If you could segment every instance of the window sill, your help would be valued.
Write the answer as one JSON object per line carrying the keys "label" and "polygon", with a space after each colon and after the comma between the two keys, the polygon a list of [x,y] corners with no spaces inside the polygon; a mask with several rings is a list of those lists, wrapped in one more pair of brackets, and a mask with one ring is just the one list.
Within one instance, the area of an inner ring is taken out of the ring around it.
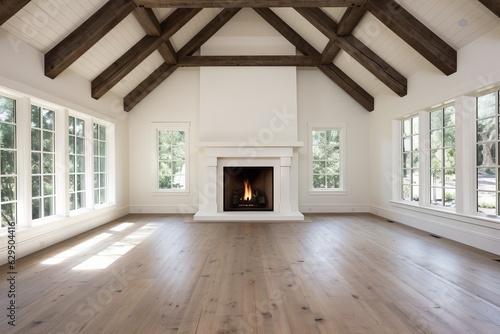
{"label": "window sill", "polygon": [[314,196],[343,196],[347,195],[347,191],[343,190],[311,190],[310,188],[309,193],[309,195]]}
{"label": "window sill", "polygon": [[169,191],[165,190],[167,191],[153,191],[151,194],[154,196],[188,196],[190,195],[190,191]]}
{"label": "window sill", "polygon": [[454,209],[450,208],[438,207],[430,206],[421,206],[417,203],[415,203],[404,201],[396,201],[392,200],[394,201],[390,201],[391,205],[399,208],[413,211],[424,214],[431,214],[436,216],[461,222],[489,228],[500,229],[500,215],[495,218],[480,214],[469,214],[457,213]]}

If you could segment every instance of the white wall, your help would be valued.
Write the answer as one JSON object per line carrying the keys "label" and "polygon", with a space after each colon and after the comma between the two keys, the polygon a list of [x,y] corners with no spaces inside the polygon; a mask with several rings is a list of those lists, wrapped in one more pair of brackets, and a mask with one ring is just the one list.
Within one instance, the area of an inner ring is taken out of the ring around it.
{"label": "white wall", "polygon": [[458,72],[448,77],[433,69],[422,71],[408,79],[409,83],[408,95],[402,99],[394,95],[383,95],[376,98],[375,110],[369,115],[369,137],[367,142],[369,146],[370,162],[369,174],[370,178],[370,196],[371,212],[457,241],[500,254],[500,227],[498,223],[490,221],[433,212],[428,210],[418,210],[414,208],[391,205],[392,194],[391,189],[397,175],[392,173],[393,154],[392,121],[406,115],[428,109],[433,105],[438,104],[462,95],[472,93],[479,89],[500,83],[500,68],[498,64],[498,56],[500,52],[500,27],[458,51]]}
{"label": "white wall", "polygon": [[[146,212],[153,213],[163,213],[196,212],[198,205],[198,160],[196,143],[200,140],[198,139],[199,99],[200,94],[199,83],[200,79],[199,68],[182,68],[177,70],[130,112],[130,143],[129,147],[130,159],[130,198],[131,212],[136,213]],[[152,138],[152,125],[156,122],[190,122],[190,187],[188,195],[155,194],[153,190],[154,178],[155,149]]]}
{"label": "white wall", "polygon": [[[68,69],[54,80],[44,76],[44,55],[6,32],[0,28],[0,48],[1,52],[0,71],[0,86],[21,94],[56,104],[64,108],[76,111],[114,123],[116,146],[116,170],[110,173],[115,176],[116,190],[116,204],[103,209],[88,212],[71,217],[61,218],[54,222],[23,229],[17,231],[18,258],[78,234],[127,214],[129,210],[128,185],[128,115],[123,111],[122,100],[110,92],[100,100],[91,99],[90,82]],[[6,252],[7,240],[6,235],[0,235],[0,264],[7,260]]]}
{"label": "white wall", "polygon": [[[298,105],[299,141],[304,142],[304,147],[299,150],[299,208],[301,212],[367,212],[369,207],[368,178],[368,169],[370,165],[368,143],[368,119],[369,113],[333,82],[325,75],[317,69],[298,69]],[[309,123],[323,124],[346,123],[346,194],[332,195],[310,195],[308,186],[310,169],[309,162]]]}

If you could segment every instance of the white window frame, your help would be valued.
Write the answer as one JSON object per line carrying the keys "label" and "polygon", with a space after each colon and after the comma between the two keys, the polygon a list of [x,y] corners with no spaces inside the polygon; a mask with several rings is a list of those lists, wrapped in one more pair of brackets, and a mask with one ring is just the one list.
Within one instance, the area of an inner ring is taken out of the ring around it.
{"label": "white window frame", "polygon": [[[308,123],[308,146],[309,150],[308,167],[308,181],[309,195],[343,195],[347,194],[346,173],[346,141],[347,123]],[[313,131],[327,131],[330,130],[334,130],[339,131],[339,135],[340,147],[339,146],[340,159],[339,174],[340,172],[339,183],[340,187],[338,188],[321,189],[317,188],[313,188],[313,144],[312,135]]]}
{"label": "white window frame", "polygon": [[[190,122],[159,122],[157,123],[152,123],[152,137],[151,137],[153,157],[152,158],[152,173],[153,177],[152,184],[152,191],[153,195],[190,195]],[[158,158],[159,154],[158,135],[160,131],[184,131],[185,135],[185,189],[160,189],[159,186],[158,164],[159,164]]]}

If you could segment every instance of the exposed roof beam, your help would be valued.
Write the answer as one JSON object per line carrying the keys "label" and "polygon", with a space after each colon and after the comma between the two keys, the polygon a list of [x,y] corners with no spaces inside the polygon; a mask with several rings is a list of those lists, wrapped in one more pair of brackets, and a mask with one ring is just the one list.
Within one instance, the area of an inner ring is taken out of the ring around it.
{"label": "exposed roof beam", "polygon": [[337,31],[337,36],[344,36],[351,35],[355,28],[360,22],[368,10],[364,7],[349,7],[346,11],[342,17],[338,24]]}
{"label": "exposed roof beam", "polygon": [[319,61],[321,57],[319,53],[315,48],[296,32],[285,22],[276,14],[272,10],[268,8],[253,8],[257,13],[280,33],[284,37],[302,53],[302,54],[312,56]]}
{"label": "exposed roof beam", "polygon": [[180,7],[185,8],[203,8],[207,7],[224,8],[235,8],[250,7],[255,8],[278,7],[356,7],[363,6],[368,0],[256,0],[201,0],[135,0],[136,4],[141,6],[155,8],[176,8]]}
{"label": "exposed roof beam", "polygon": [[[319,66],[318,68],[355,100],[369,111],[373,111],[374,107],[374,98],[360,86],[347,76],[344,72],[330,62],[330,65]],[[311,45],[270,9],[253,9],[279,32],[303,54],[313,56],[314,59],[324,60],[324,57]],[[326,53],[335,52],[335,50],[330,50]]]}
{"label": "exposed roof beam", "polygon": [[98,99],[101,97],[113,87],[136,67],[156,50],[201,10],[202,9],[186,9],[182,8],[176,10],[162,22],[161,26],[162,30],[161,36],[157,37],[151,36],[145,36],[129,50],[116,61],[100,74],[92,81],[92,97]]}
{"label": "exposed roof beam", "polygon": [[119,23],[137,7],[132,0],[110,0],[94,14],[53,48],[45,54],[45,75],[53,79],[61,73],[80,57]]}
{"label": "exposed roof beam", "polygon": [[124,97],[124,110],[128,112],[131,110],[150,93],[156,88],[178,68],[178,65],[171,65],[164,63],[159,67],[140,84]]}
{"label": "exposed roof beam", "polygon": [[323,51],[321,55],[321,64],[326,65],[327,65],[333,62],[336,57],[341,50],[339,46],[337,45],[335,41],[330,40],[327,45]]}
{"label": "exposed roof beam", "polygon": [[169,40],[166,41],[159,46],[157,50],[165,61],[165,63],[170,64],[170,65],[177,64],[177,54],[173,46]]}
{"label": "exposed roof beam", "polygon": [[479,0],[482,4],[495,14],[500,17],[500,2],[497,0]]}
{"label": "exposed roof beam", "polygon": [[160,24],[153,11],[151,8],[138,7],[133,11],[134,15],[146,32],[147,35],[154,36],[160,36],[161,30]]}
{"label": "exposed roof beam", "polygon": [[339,68],[333,64],[327,65],[320,65],[318,68],[333,81],[336,83],[367,110],[371,112],[374,110],[374,98],[360,87],[359,85],[343,72]]}
{"label": "exposed roof beam", "polygon": [[397,3],[392,0],[371,0],[367,2],[367,7],[370,12],[401,38],[446,75],[454,74],[457,70],[457,52],[449,45],[413,16]]}
{"label": "exposed roof beam", "polygon": [[310,56],[190,56],[188,57],[179,58],[178,65],[182,67],[198,67],[221,66],[283,66],[306,67],[318,66],[319,62]]}
{"label": "exposed roof beam", "polygon": [[337,23],[319,8],[294,8],[320,31],[331,40],[336,42],[340,47],[386,85],[397,94],[404,97],[407,93],[407,79],[375,53],[355,37],[353,35],[341,37],[336,34],[337,27]]}
{"label": "exposed roof beam", "polygon": [[195,52],[207,41],[221,28],[239,12],[241,8],[229,8],[223,10],[210,22],[203,28],[188,42],[178,51],[178,57],[191,56]]}
{"label": "exposed roof beam", "polygon": [[1,7],[0,16],[0,26],[2,25],[13,16],[21,9],[27,4],[31,1],[29,0],[0,0],[0,9]]}
{"label": "exposed roof beam", "polygon": [[[191,56],[197,50],[236,14],[240,10],[239,8],[223,9],[216,17],[203,28],[187,43],[177,52],[177,58],[188,56]],[[173,66],[165,63],[156,70],[147,78],[127,95],[124,100],[124,110],[129,111],[134,107],[178,68],[178,65]]]}

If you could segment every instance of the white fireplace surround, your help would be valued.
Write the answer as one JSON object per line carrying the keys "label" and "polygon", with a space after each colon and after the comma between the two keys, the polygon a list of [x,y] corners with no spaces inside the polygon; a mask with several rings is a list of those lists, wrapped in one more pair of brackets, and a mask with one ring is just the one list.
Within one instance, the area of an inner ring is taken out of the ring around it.
{"label": "white fireplace surround", "polygon": [[[194,221],[301,221],[305,218],[298,210],[298,172],[297,149],[304,145],[300,142],[264,145],[254,145],[250,146],[239,143],[216,143],[200,143],[198,146],[203,154],[201,165],[203,165],[200,177],[200,203],[199,210],[194,217]],[[224,212],[223,205],[223,167],[245,167],[262,166],[273,167],[274,177],[274,207],[273,211],[236,211]]]}

